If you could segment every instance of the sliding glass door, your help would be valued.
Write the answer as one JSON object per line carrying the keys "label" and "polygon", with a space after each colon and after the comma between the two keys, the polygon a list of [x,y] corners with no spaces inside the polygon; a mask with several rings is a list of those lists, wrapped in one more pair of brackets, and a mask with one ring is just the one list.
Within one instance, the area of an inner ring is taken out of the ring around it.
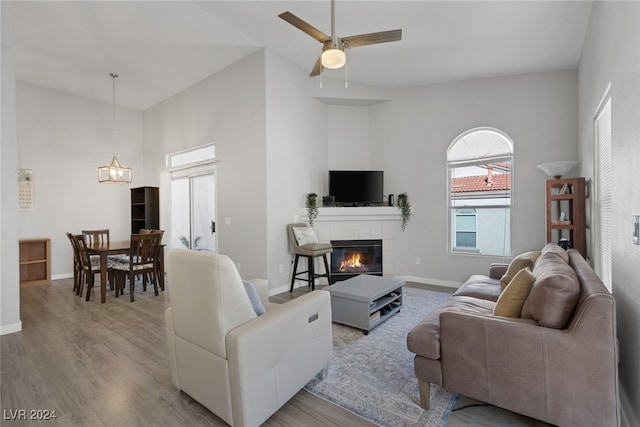
{"label": "sliding glass door", "polygon": [[171,187],[172,213],[172,248],[185,248],[204,251],[217,252],[215,229],[215,176],[213,172],[202,174],[190,174],[186,171],[182,171],[181,176],[172,178]]}

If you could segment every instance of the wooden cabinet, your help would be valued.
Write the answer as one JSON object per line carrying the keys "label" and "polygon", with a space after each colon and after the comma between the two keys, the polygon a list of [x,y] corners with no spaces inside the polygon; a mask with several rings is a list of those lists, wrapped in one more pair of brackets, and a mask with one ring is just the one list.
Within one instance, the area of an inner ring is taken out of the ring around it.
{"label": "wooden cabinet", "polygon": [[50,283],[51,277],[50,242],[50,238],[41,238],[37,239],[27,239],[19,241],[19,256],[20,284],[33,284]]}
{"label": "wooden cabinet", "polygon": [[140,229],[159,229],[159,187],[139,187],[131,189],[131,233],[138,233]]}
{"label": "wooden cabinet", "polygon": [[585,200],[585,178],[569,178],[567,179],[551,179],[546,181],[546,241],[557,243],[563,238],[568,239],[570,247],[577,249],[586,259],[587,255]]}

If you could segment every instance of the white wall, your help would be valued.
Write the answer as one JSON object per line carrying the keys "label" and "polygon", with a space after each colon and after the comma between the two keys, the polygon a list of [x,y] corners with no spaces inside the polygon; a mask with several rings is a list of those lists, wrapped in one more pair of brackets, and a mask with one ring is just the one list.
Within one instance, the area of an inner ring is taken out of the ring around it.
{"label": "white wall", "polygon": [[[166,182],[161,182],[160,176],[165,167],[164,158],[166,154],[213,142],[216,146],[216,156],[221,160],[217,167],[217,232],[219,252],[230,256],[240,267],[242,276],[248,278],[258,276],[264,277],[267,270],[267,210],[266,206],[267,184],[266,175],[265,70],[264,51],[260,51],[243,59],[144,112],[144,140],[145,180],[151,185],[166,186]],[[164,206],[170,202],[163,197],[160,204]],[[225,225],[224,218],[230,218],[230,225]],[[169,194],[164,187],[161,194]]]}
{"label": "white wall", "polygon": [[18,221],[17,208],[17,184],[16,180],[17,164],[17,143],[15,118],[16,114],[15,101],[16,103],[14,61],[12,6],[10,2],[0,2],[0,20],[1,24],[0,33],[1,48],[0,55],[0,97],[1,101],[0,114],[0,132],[1,136],[0,157],[0,194],[2,202],[0,212],[0,335],[20,331],[21,327],[19,303],[20,305],[18,254],[18,231],[16,225]]}
{"label": "white wall", "polygon": [[[369,107],[330,105],[328,110],[329,114],[329,136],[328,140],[329,152],[329,169],[336,170],[370,170],[370,111]],[[323,195],[329,194],[327,189]]]}
{"label": "white wall", "polygon": [[[410,276],[462,282],[470,275],[487,271],[489,263],[502,259],[468,255],[448,255],[447,250],[447,184],[446,151],[451,142],[463,132],[473,128],[485,126],[497,128],[503,131],[514,141],[513,212],[513,254],[540,248],[545,242],[544,173],[536,168],[537,164],[555,160],[574,159],[578,158],[577,113],[577,75],[575,71],[554,72],[505,77],[399,90],[391,101],[371,107],[371,168],[385,170],[385,192],[396,194],[407,192],[414,212],[400,243],[405,247],[405,264],[396,266],[396,270]],[[421,257],[421,265],[415,264],[415,257]]]}
{"label": "white wall", "polygon": [[[17,97],[18,167],[32,169],[34,180],[34,210],[19,212],[18,232],[20,238],[50,237],[51,241],[52,265],[52,278],[68,277],[72,275],[73,267],[71,246],[65,232],[79,233],[83,229],[110,229],[110,240],[128,240],[131,232],[130,213],[130,188],[145,185],[142,156],[142,112],[117,107],[116,118],[118,140],[116,148],[118,159],[125,165],[131,167],[133,180],[131,185],[98,184],[97,167],[109,164],[114,153],[112,104],[95,101],[24,83],[17,82]],[[105,86],[110,84],[109,75],[105,73]]]}
{"label": "white wall", "polygon": [[579,69],[579,118],[581,173],[588,179],[594,179],[593,118],[607,86],[611,83],[612,121],[612,135],[614,191],[612,195],[614,213],[612,288],[617,310],[617,327],[620,354],[619,373],[622,405],[623,427],[640,425],[640,301],[640,247],[632,244],[631,231],[632,215],[640,215],[640,188],[637,184],[640,167],[640,2],[594,2]]}
{"label": "white wall", "polygon": [[[241,266],[242,277],[267,277],[272,289],[284,287],[290,279],[291,257],[288,251],[285,225],[292,221],[295,211],[304,205],[305,195],[311,191],[323,195],[327,168],[327,106],[308,95],[308,74],[275,54],[261,50],[146,111],[144,117],[146,180],[163,185],[159,177],[164,169],[164,156],[169,153],[212,142],[216,144],[216,155],[220,160],[217,166],[217,228],[219,252],[228,255]],[[224,218],[230,218],[231,225],[225,225]]]}
{"label": "white wall", "polygon": [[267,139],[266,152],[267,178],[266,182],[267,196],[267,246],[268,268],[267,275],[272,290],[281,291],[288,286],[291,276],[292,264],[292,256],[289,252],[286,224],[291,222],[297,209],[304,206],[306,194],[313,192],[318,194],[318,204],[325,193],[325,184],[327,173],[327,132],[328,126],[327,105],[311,97],[307,89],[309,79],[308,70],[299,69],[275,53],[266,51],[266,101],[267,123],[266,133]]}

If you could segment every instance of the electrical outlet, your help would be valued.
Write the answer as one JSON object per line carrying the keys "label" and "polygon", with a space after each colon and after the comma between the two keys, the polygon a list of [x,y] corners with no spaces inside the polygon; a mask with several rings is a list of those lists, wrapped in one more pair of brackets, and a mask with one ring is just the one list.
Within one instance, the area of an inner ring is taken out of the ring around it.
{"label": "electrical outlet", "polygon": [[284,264],[280,264],[279,267],[279,271],[280,273],[284,273]]}
{"label": "electrical outlet", "polygon": [[231,223],[231,218],[229,217],[225,217],[224,220],[225,225],[230,225]]}
{"label": "electrical outlet", "polygon": [[421,263],[421,259],[420,257],[416,257],[415,259],[415,263],[416,265],[420,265]]}

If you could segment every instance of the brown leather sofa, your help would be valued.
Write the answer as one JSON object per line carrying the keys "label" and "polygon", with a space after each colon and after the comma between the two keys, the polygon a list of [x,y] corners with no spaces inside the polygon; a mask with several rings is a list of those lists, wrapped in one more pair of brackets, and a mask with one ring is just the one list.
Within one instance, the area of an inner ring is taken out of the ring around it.
{"label": "brown leather sofa", "polygon": [[[447,302],[417,325],[407,336],[408,349],[415,354],[414,367],[420,385],[421,405],[427,410],[429,406],[429,384],[436,384],[447,390],[559,426],[619,426],[619,409],[615,305],[614,298],[577,250],[564,251],[555,244],[550,244],[529,260],[533,283],[524,298],[519,316],[505,317],[494,314],[506,283],[500,284],[506,266],[493,265],[489,276],[476,275],[469,278]],[[514,265],[522,257],[515,257],[509,268],[511,274],[522,266]]]}

